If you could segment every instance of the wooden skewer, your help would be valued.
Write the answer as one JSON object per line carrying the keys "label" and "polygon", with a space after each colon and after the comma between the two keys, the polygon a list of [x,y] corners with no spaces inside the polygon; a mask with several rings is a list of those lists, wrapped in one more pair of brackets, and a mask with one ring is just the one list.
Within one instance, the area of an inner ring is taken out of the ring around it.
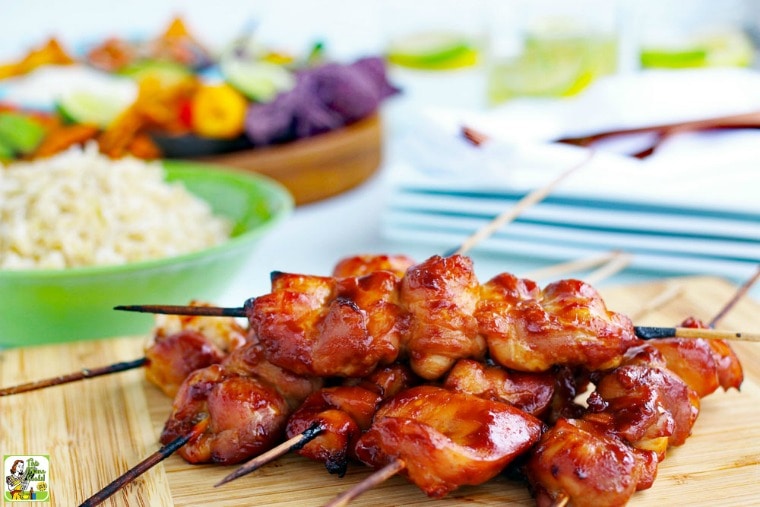
{"label": "wooden skewer", "polygon": [[351,501],[367,491],[375,487],[391,477],[398,473],[406,467],[406,463],[400,459],[395,459],[384,467],[379,469],[363,480],[348,490],[342,493],[323,507],[345,507]]}
{"label": "wooden skewer", "polygon": [[100,504],[115,493],[120,489],[162,461],[167,458],[184,445],[200,436],[205,430],[209,423],[209,419],[205,418],[197,423],[188,434],[181,436],[164,446],[116,479],[94,495],[83,502],[79,507],[92,507]]}
{"label": "wooden skewer", "polygon": [[[637,337],[644,340],[675,337],[693,338],[718,339],[759,342],[760,340],[760,333],[749,333],[708,329],[697,329],[678,327],[666,327],[634,326],[634,331]],[[119,309],[130,311],[154,313],[170,313],[176,308],[172,306],[166,307],[162,305],[133,305],[126,307],[116,307]],[[194,307],[185,307],[191,309]],[[193,313],[187,313],[189,316]]]}
{"label": "wooden skewer", "polygon": [[254,471],[274,460],[292,451],[298,450],[322,433],[324,429],[319,422],[315,422],[301,433],[291,438],[266,452],[261,454],[247,462],[225,477],[221,481],[214,485],[215,488]]}
{"label": "wooden skewer", "polygon": [[610,277],[624,269],[630,264],[632,258],[631,254],[621,252],[608,262],[596,270],[583,278],[587,283],[594,285],[605,279]]}
{"label": "wooden skewer", "polygon": [[530,271],[519,276],[533,280],[554,279],[565,274],[587,270],[610,262],[622,253],[619,249],[604,253],[584,258],[571,260]]}
{"label": "wooden skewer", "polygon": [[737,291],[732,298],[713,318],[708,324],[709,327],[714,328],[736,304],[741,298],[745,296],[754,283],[756,283],[760,277],[760,266],[758,266],[755,274],[746,281],[744,283]]}
{"label": "wooden skewer", "polygon": [[677,337],[686,338],[720,339],[729,340],[756,342],[760,342],[760,333],[747,333],[721,330],[697,328],[673,327],[661,327],[635,326],[634,329],[637,337],[644,340]]}
{"label": "wooden skewer", "polygon": [[595,152],[589,149],[587,156],[580,162],[574,165],[563,172],[553,180],[544,186],[536,189],[529,193],[524,197],[514,206],[498,216],[484,227],[477,231],[469,237],[465,239],[461,245],[452,251],[446,253],[446,256],[465,253],[478,243],[489,236],[508,223],[512,221],[528,208],[544,199],[550,193],[563,181],[573,173],[589,163],[593,157]]}
{"label": "wooden skewer", "polygon": [[4,396],[13,395],[63,384],[96,377],[137,368],[142,367],[148,360],[144,357],[132,361],[115,363],[107,366],[89,369],[83,369],[74,373],[59,376],[43,380],[31,382],[15,386],[0,389],[0,397]]}
{"label": "wooden skewer", "polygon": [[114,310],[128,311],[144,313],[180,315],[203,316],[234,317],[246,317],[245,307],[223,307],[201,306],[169,305],[121,305],[114,307]]}

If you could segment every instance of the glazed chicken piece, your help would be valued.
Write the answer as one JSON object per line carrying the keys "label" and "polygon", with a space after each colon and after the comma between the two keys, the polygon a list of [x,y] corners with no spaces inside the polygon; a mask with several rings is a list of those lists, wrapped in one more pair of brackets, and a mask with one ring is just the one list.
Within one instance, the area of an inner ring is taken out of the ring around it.
{"label": "glazed chicken piece", "polygon": [[486,399],[504,402],[508,403],[529,414],[541,418],[549,408],[554,396],[556,380],[553,374],[548,372],[538,373],[517,372],[508,370],[496,365],[490,365],[469,359],[461,359],[455,364],[442,383],[442,387],[452,391],[474,395]]}
{"label": "glazed chicken piece", "polygon": [[349,461],[357,461],[353,450],[360,435],[369,428],[377,409],[382,401],[413,385],[418,384],[419,380],[406,365],[398,363],[377,370],[362,379],[347,379],[345,385],[325,388],[315,392],[307,398],[291,417],[286,429],[288,439],[303,433],[317,422],[320,434],[297,451],[302,456],[324,463],[329,472],[344,476]]}
{"label": "glazed chicken piece", "polygon": [[216,364],[193,372],[183,383],[175,398],[171,414],[165,425],[160,438],[161,443],[166,444],[179,437],[188,434],[195,424],[203,418],[208,417],[210,421],[204,433],[177,451],[189,463],[205,463],[234,464],[266,451],[280,441],[289,413],[288,403],[276,390],[253,377],[245,377],[227,373],[221,365]]}
{"label": "glazed chicken piece", "polygon": [[288,439],[303,433],[316,422],[320,431],[319,435],[296,451],[303,456],[324,463],[328,472],[342,477],[346,471],[349,460],[355,459],[353,450],[361,434],[369,428],[373,417],[382,399],[379,395],[372,391],[358,386],[336,386],[321,389],[308,397],[302,405],[290,418],[287,424],[286,433]]}
{"label": "glazed chicken piece", "polygon": [[538,507],[550,507],[560,505],[579,507],[617,507],[625,505],[635,492],[651,487],[656,476],[658,460],[654,452],[635,449],[590,422],[579,419],[560,419],[541,439],[530,455],[525,470]]}
{"label": "glazed chicken piece", "polygon": [[435,256],[409,269],[401,282],[400,297],[402,304],[410,316],[409,328],[403,342],[406,355],[414,372],[424,379],[433,380],[441,377],[461,358],[484,358],[486,344],[478,329],[478,324],[474,314],[479,298],[479,285],[474,273],[472,260],[459,254],[448,257]]}
{"label": "glazed chicken piece", "polygon": [[440,498],[461,486],[482,484],[500,473],[511,461],[538,441],[542,430],[542,422],[508,404],[479,398],[471,395],[450,392],[442,388],[426,385],[405,390],[384,403],[378,411],[370,429],[362,435],[356,447],[357,457],[366,464],[378,469],[396,460],[402,460],[405,465],[401,473],[430,497]]}
{"label": "glazed chicken piece", "polygon": [[696,392],[679,377],[667,369],[641,365],[624,365],[604,375],[598,382],[595,390],[587,399],[589,410],[582,418],[607,428],[609,434],[615,435],[636,448],[655,452],[660,460],[664,458],[665,453],[670,446],[682,445],[690,434],[699,412],[700,400]]}
{"label": "glazed chicken piece", "polygon": [[362,277],[337,278],[277,273],[272,274],[272,293],[247,301],[246,312],[252,329],[264,347],[269,361],[300,375],[356,377],[366,375],[379,365],[391,364],[398,357],[403,321],[397,301],[398,277],[387,271],[378,271]]}
{"label": "glazed chicken piece", "polygon": [[[719,385],[725,390],[732,388],[739,389],[743,381],[743,368],[738,358],[728,342],[724,340],[711,340],[704,340],[711,351],[716,365],[718,381]],[[708,325],[696,318],[690,317],[681,322],[681,327],[704,329],[710,328]]]}
{"label": "glazed chicken piece", "polygon": [[396,275],[399,279],[403,277],[408,269],[416,264],[414,260],[404,255],[371,255],[359,255],[342,259],[335,267],[332,274],[337,278],[356,277],[367,275],[379,271],[388,271]]}
{"label": "glazed chicken piece", "polygon": [[[620,364],[624,352],[637,342],[633,326],[629,318],[621,314],[608,310],[603,300],[593,287],[579,280],[561,280],[548,285],[535,296],[535,289],[527,282],[520,282],[528,289],[516,299],[512,287],[516,282],[508,276],[501,276],[488,282],[483,292],[486,296],[480,302],[477,314],[480,330],[487,340],[489,352],[494,361],[507,368],[520,371],[549,371],[554,365],[581,366],[589,370],[602,370],[614,368]],[[495,295],[502,299],[496,304],[490,299],[488,295]],[[507,283],[507,288],[501,291],[498,286]]]}
{"label": "glazed chicken piece", "polygon": [[412,371],[410,367],[403,363],[398,362],[391,365],[378,368],[365,377],[360,378],[346,379],[344,385],[356,385],[375,392],[384,399],[388,399],[403,390],[422,383],[422,380]]}
{"label": "glazed chicken piece", "polygon": [[[147,380],[155,385],[168,396],[174,397],[185,378],[193,371],[221,362],[227,354],[246,343],[246,330],[233,318],[226,318],[195,316],[156,315],[153,341],[145,350],[145,373]],[[206,303],[192,301],[191,306],[210,306]]]}
{"label": "glazed chicken piece", "polygon": [[297,376],[266,361],[261,346],[254,341],[227,356],[223,363],[209,366],[191,373],[181,385],[173,402],[171,414],[164,427],[160,441],[165,444],[182,435],[186,435],[199,420],[209,417],[209,423],[204,433],[178,450],[179,454],[190,463],[200,463],[211,462],[223,464],[234,464],[264,452],[281,441],[288,418],[310,393],[322,386],[320,379]]}
{"label": "glazed chicken piece", "polygon": [[267,360],[263,347],[254,335],[250,342],[227,356],[221,363],[228,374],[250,377],[254,377],[268,385],[274,387],[285,399],[291,410],[297,409],[306,397],[324,385],[324,379],[317,377],[306,377],[297,375],[273,364]]}
{"label": "glazed chicken piece", "polygon": [[[634,364],[657,365],[673,372],[691,387],[701,399],[721,387],[725,390],[733,388],[739,389],[743,381],[743,371],[740,361],[729,345],[723,340],[692,338],[667,338],[643,342],[629,349],[624,356],[623,364]],[[692,318],[684,320],[683,327],[700,328],[705,326]]]}

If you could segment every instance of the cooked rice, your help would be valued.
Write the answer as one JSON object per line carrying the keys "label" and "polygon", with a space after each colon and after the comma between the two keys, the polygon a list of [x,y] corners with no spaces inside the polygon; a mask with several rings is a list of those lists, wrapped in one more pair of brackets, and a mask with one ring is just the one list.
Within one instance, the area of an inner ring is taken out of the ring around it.
{"label": "cooked rice", "polygon": [[101,265],[114,265],[173,256],[199,250],[221,243],[229,237],[232,224],[225,218],[214,216],[208,204],[187,191],[182,184],[165,182],[163,166],[156,162],[146,162],[133,158],[112,160],[100,154],[94,144],[83,148],[75,148],[50,158],[29,162],[17,162],[4,167],[0,163],[0,269],[57,269]]}

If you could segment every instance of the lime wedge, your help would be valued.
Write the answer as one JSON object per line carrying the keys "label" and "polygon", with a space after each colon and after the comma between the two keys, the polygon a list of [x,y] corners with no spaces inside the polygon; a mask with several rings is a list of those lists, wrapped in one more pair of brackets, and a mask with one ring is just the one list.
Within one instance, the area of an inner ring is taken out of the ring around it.
{"label": "lime wedge", "polygon": [[727,66],[748,67],[753,63],[754,51],[752,43],[748,36],[737,29],[736,31],[715,32],[696,37],[691,41],[680,46],[671,47],[665,46],[660,47],[654,46],[643,48],[641,54],[641,65],[646,68],[690,68],[716,66]]}
{"label": "lime wedge", "polygon": [[490,104],[497,104],[519,96],[540,97],[570,97],[579,93],[598,77],[612,73],[616,67],[617,57],[617,45],[614,39],[601,35],[567,36],[547,36],[531,35],[525,39],[524,52],[518,57],[509,61],[495,63],[490,70],[488,82],[488,96]]}
{"label": "lime wedge", "polygon": [[295,78],[291,71],[281,65],[261,60],[246,60],[231,58],[221,62],[220,68],[225,80],[233,87],[252,101],[263,103],[271,101],[281,92],[292,89],[295,84]]}
{"label": "lime wedge", "polygon": [[133,104],[137,96],[137,89],[119,86],[104,86],[90,89],[73,89],[62,94],[56,105],[59,112],[66,121],[73,123],[97,125],[102,128],[106,128],[122,113]]}
{"label": "lime wedge", "polygon": [[387,58],[390,63],[405,67],[426,70],[447,70],[468,67],[476,64],[478,60],[478,52],[474,44],[465,36],[451,32],[425,32],[409,35],[394,41],[388,47]]}
{"label": "lime wedge", "polygon": [[520,96],[535,97],[555,97],[572,96],[585,88],[594,78],[593,73],[586,69],[582,61],[567,60],[551,62],[538,59],[527,59],[523,58],[511,63],[496,65],[490,70],[488,96],[490,103],[495,104]]}
{"label": "lime wedge", "polygon": [[23,155],[30,153],[37,147],[44,137],[46,133],[44,127],[38,122],[21,114],[12,112],[2,112],[0,115],[0,158],[10,158],[9,154],[17,153]]}
{"label": "lime wedge", "polygon": [[640,55],[640,61],[643,68],[657,68],[670,69],[689,68],[704,67],[707,63],[707,51],[702,48],[643,48]]}

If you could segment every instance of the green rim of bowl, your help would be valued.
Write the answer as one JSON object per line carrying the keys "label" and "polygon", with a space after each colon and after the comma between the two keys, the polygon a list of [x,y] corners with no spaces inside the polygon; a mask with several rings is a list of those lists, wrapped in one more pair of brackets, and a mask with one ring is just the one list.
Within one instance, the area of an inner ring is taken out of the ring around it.
{"label": "green rim of bowl", "polygon": [[[217,165],[178,160],[162,161],[165,170],[167,182],[182,182],[188,191],[211,204],[213,211],[233,219],[234,225],[230,239],[218,245],[204,249],[175,256],[116,265],[109,265],[55,269],[0,270],[0,282],[18,279],[43,279],[51,281],[105,274],[110,275],[121,275],[136,271],[150,270],[170,265],[180,266],[214,254],[241,248],[258,238],[288,216],[294,208],[294,199],[286,188],[274,180],[263,175],[231,169]],[[214,185],[220,192],[224,189],[239,188],[246,190],[245,195],[259,195],[258,208],[248,209],[242,216],[232,217],[219,207],[224,205],[224,199],[217,203],[209,202],[197,189],[202,185]]]}

